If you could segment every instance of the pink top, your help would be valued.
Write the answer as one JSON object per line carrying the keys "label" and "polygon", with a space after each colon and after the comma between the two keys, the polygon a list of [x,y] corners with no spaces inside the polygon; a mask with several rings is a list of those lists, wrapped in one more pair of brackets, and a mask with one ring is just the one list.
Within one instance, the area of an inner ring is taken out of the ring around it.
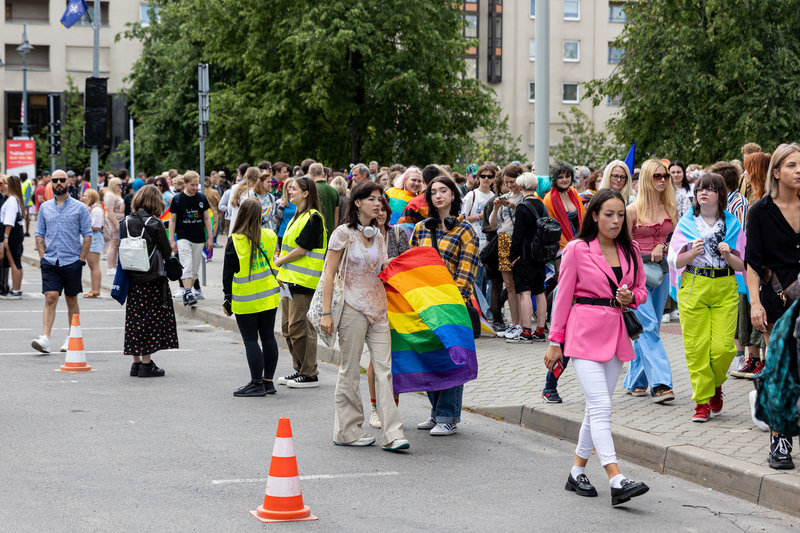
{"label": "pink top", "polygon": [[123,220],[125,211],[125,205],[123,199],[111,193],[106,193],[104,197],[105,214],[111,223],[109,229],[114,238],[119,238],[119,223]]}
{"label": "pink top", "polygon": [[[328,247],[329,250],[340,250],[348,247],[347,258],[347,267],[345,279],[344,298],[346,303],[364,315],[373,327],[388,331],[389,327],[387,313],[388,303],[383,283],[378,277],[388,260],[386,245],[380,232],[373,240],[372,246],[367,248],[358,237],[355,230],[345,225],[340,225],[332,233]],[[344,268],[345,264],[340,264],[340,271]]]}
{"label": "pink top", "polygon": [[641,223],[637,222],[634,226],[632,232],[632,239],[636,241],[640,248],[642,254],[650,254],[655,246],[660,243],[666,242],[668,235],[674,230],[671,218],[667,218],[658,223]]}
{"label": "pink top", "polygon": [[[609,299],[615,297],[608,281],[609,276],[617,286],[627,285],[633,293],[632,309],[646,301],[648,295],[641,256],[636,249],[630,263],[626,260],[621,248],[616,246],[623,272],[622,280],[618,283],[611,267],[605,259],[597,239],[588,243],[577,238],[566,245],[562,259],[558,284],[552,312],[552,320],[549,340],[564,344],[564,355],[577,358],[602,362],[610,360],[616,355],[621,362],[635,359],[632,343],[625,327],[622,312],[619,308],[573,303],[575,298],[582,297]],[[634,263],[636,271],[634,283]]]}

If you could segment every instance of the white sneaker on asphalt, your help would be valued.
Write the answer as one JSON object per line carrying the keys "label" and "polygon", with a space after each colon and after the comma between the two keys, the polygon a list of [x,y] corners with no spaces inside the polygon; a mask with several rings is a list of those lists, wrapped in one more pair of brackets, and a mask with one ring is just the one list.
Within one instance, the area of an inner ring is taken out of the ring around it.
{"label": "white sneaker on asphalt", "polygon": [[60,349],[60,352],[66,352],[68,351],[69,343],[69,337],[67,337],[64,342]]}
{"label": "white sneaker on asphalt", "polygon": [[300,376],[299,372],[294,372],[292,374],[278,378],[277,381],[279,385],[286,385],[288,381],[291,381]]}
{"label": "white sneaker on asphalt", "polygon": [[429,419],[425,421],[418,424],[417,427],[418,430],[429,430],[435,427],[436,423],[434,419],[433,418],[429,418]]}
{"label": "white sneaker on asphalt", "polygon": [[430,430],[430,435],[435,436],[444,436],[451,435],[457,432],[457,424],[436,424],[436,426]]}
{"label": "white sneaker on asphalt", "polygon": [[198,300],[205,299],[205,297],[202,291],[202,289],[198,290],[194,290],[193,288],[193,293],[196,299]]}
{"label": "white sneaker on asphalt", "polygon": [[409,441],[403,438],[399,439],[395,439],[390,443],[386,445],[381,445],[382,449],[391,451],[404,450],[410,447]]}
{"label": "white sneaker on asphalt", "polygon": [[377,429],[381,429],[381,421],[377,411],[376,407],[372,407],[370,416],[369,421],[370,426]]}
{"label": "white sneaker on asphalt", "polygon": [[45,354],[50,353],[50,342],[49,338],[43,335],[41,335],[32,341],[31,346],[38,351]]}
{"label": "white sneaker on asphalt", "polygon": [[178,299],[182,299],[185,292],[185,291],[186,290],[181,287],[177,288],[172,294],[173,298]]}
{"label": "white sneaker on asphalt", "polygon": [[334,444],[341,446],[350,446],[361,447],[373,445],[375,441],[375,437],[370,435],[366,434],[351,442],[345,443],[334,441]]}

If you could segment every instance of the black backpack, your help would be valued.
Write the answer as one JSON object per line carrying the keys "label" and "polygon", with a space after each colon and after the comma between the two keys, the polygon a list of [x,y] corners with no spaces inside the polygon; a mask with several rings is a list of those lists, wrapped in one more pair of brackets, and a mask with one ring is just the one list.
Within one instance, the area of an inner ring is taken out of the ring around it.
{"label": "black backpack", "polygon": [[537,262],[549,262],[556,259],[562,234],[561,226],[557,220],[551,217],[547,216],[547,211],[540,199],[535,202],[529,202],[530,198],[528,198],[521,204],[529,209],[537,219],[534,237],[531,242],[529,252],[532,259]]}

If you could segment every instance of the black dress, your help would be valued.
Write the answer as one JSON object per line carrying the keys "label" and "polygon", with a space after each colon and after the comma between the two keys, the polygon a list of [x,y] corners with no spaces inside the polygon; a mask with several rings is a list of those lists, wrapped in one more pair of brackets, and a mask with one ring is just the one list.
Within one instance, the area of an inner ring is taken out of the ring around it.
{"label": "black dress", "polygon": [[[124,345],[124,356],[137,356],[150,355],[161,350],[179,348],[173,303],[166,277],[160,275],[151,266],[151,273],[129,273],[130,284],[126,302]],[[152,217],[147,224],[145,236],[149,253],[157,248],[162,257],[169,257],[170,248],[163,223],[156,217]],[[142,224],[150,215],[141,211],[128,217],[128,227],[132,235],[137,236],[142,232]],[[128,235],[123,223],[120,232],[122,239]]]}

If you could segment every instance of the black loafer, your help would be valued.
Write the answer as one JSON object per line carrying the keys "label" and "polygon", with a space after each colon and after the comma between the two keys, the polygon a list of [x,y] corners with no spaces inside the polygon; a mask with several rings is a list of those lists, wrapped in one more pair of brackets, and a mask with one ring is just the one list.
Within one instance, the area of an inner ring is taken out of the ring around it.
{"label": "black loafer", "polygon": [[577,495],[591,497],[596,497],[598,494],[594,486],[590,482],[585,474],[580,474],[577,478],[577,480],[570,474],[565,487],[565,490],[575,492]]}
{"label": "black loafer", "polygon": [[612,506],[615,506],[626,502],[635,497],[645,494],[650,488],[642,482],[637,482],[625,479],[623,479],[621,483],[621,488],[611,488]]}

